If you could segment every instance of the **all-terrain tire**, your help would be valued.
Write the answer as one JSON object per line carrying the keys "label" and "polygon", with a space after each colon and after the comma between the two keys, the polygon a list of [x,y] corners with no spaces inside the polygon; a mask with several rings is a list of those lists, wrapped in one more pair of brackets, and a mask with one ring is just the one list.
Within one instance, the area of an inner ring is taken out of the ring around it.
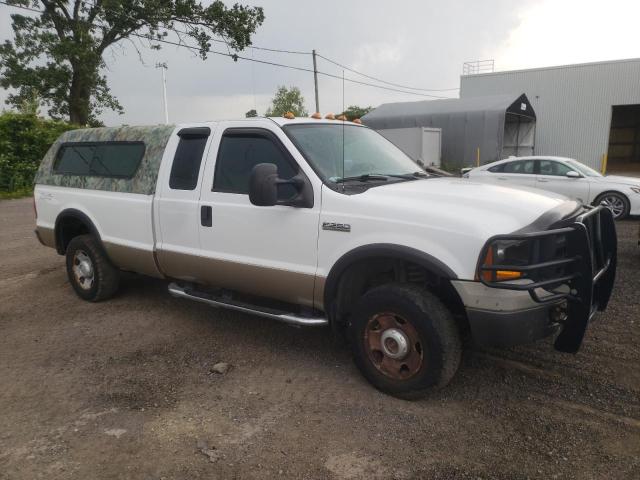
{"label": "all-terrain tire", "polygon": [[66,252],[66,267],[69,280],[77,295],[84,300],[95,302],[105,300],[112,297],[118,289],[119,283],[119,270],[111,264],[106,254],[95,237],[87,234],[74,237],[69,243]]}
{"label": "all-terrain tire", "polygon": [[[372,289],[362,296],[355,307],[349,325],[349,336],[355,362],[364,377],[376,388],[391,395],[406,399],[420,398],[432,391],[447,385],[455,374],[460,364],[462,348],[459,329],[450,312],[434,294],[417,286],[409,284],[389,284]],[[396,355],[398,351],[393,351],[393,342],[384,346],[380,343],[380,353],[370,343],[377,343],[377,338],[389,340],[388,334],[397,335],[398,329],[409,342],[396,337],[405,346],[406,356],[400,359],[386,357],[385,352]],[[399,366],[397,375],[394,369]]]}

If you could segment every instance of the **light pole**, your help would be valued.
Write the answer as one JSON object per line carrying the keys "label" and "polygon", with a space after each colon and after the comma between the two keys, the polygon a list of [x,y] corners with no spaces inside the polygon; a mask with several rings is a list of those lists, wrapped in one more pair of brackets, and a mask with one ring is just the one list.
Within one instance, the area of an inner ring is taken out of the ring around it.
{"label": "light pole", "polygon": [[165,72],[168,67],[165,61],[161,63],[156,63],[156,68],[162,68],[163,97],[164,113],[165,120],[165,124],[169,124],[168,108],[167,97],[166,80],[166,76]]}

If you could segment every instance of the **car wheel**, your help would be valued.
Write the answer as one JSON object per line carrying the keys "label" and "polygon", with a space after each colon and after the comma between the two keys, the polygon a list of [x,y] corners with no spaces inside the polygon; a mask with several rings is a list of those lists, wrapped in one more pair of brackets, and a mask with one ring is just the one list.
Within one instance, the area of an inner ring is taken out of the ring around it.
{"label": "car wheel", "polygon": [[622,194],[615,192],[606,192],[598,197],[595,203],[597,205],[602,205],[610,209],[615,220],[619,220],[628,216],[630,209],[630,205],[628,199]]}
{"label": "car wheel", "polygon": [[94,302],[104,300],[113,296],[118,289],[119,281],[119,271],[110,262],[107,256],[95,238],[91,235],[81,235],[71,239],[66,252],[66,267],[69,280],[78,296],[85,300]]}
{"label": "car wheel", "polygon": [[349,327],[349,334],[355,362],[361,372],[374,387],[388,394],[407,399],[419,398],[432,390],[445,386],[452,378],[460,365],[462,347],[459,331],[451,314],[435,295],[414,285],[391,284],[372,289],[360,299],[353,312]]}

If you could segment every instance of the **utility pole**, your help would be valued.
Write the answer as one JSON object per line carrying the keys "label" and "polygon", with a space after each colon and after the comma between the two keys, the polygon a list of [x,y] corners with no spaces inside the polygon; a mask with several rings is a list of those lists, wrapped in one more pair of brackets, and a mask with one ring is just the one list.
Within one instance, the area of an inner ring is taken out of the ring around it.
{"label": "utility pole", "polygon": [[315,49],[312,50],[313,62],[314,77],[315,91],[315,102],[316,112],[320,112],[319,102],[318,81],[318,76],[316,58],[316,53]]}
{"label": "utility pole", "polygon": [[168,69],[166,62],[156,63],[156,68],[162,68],[163,97],[163,102],[164,110],[165,124],[169,124],[168,107],[167,98],[166,79],[166,75],[165,71]]}

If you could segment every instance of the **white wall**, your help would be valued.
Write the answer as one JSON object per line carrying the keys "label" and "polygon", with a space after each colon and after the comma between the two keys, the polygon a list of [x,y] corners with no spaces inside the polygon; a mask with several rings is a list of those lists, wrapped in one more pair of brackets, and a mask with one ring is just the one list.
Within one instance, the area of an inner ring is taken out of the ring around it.
{"label": "white wall", "polygon": [[535,146],[535,155],[555,155],[573,157],[594,168],[600,169],[602,155],[607,153],[612,105],[640,104],[640,59],[626,60],[485,74],[461,76],[460,98],[509,93],[517,94],[526,93],[537,115]]}

